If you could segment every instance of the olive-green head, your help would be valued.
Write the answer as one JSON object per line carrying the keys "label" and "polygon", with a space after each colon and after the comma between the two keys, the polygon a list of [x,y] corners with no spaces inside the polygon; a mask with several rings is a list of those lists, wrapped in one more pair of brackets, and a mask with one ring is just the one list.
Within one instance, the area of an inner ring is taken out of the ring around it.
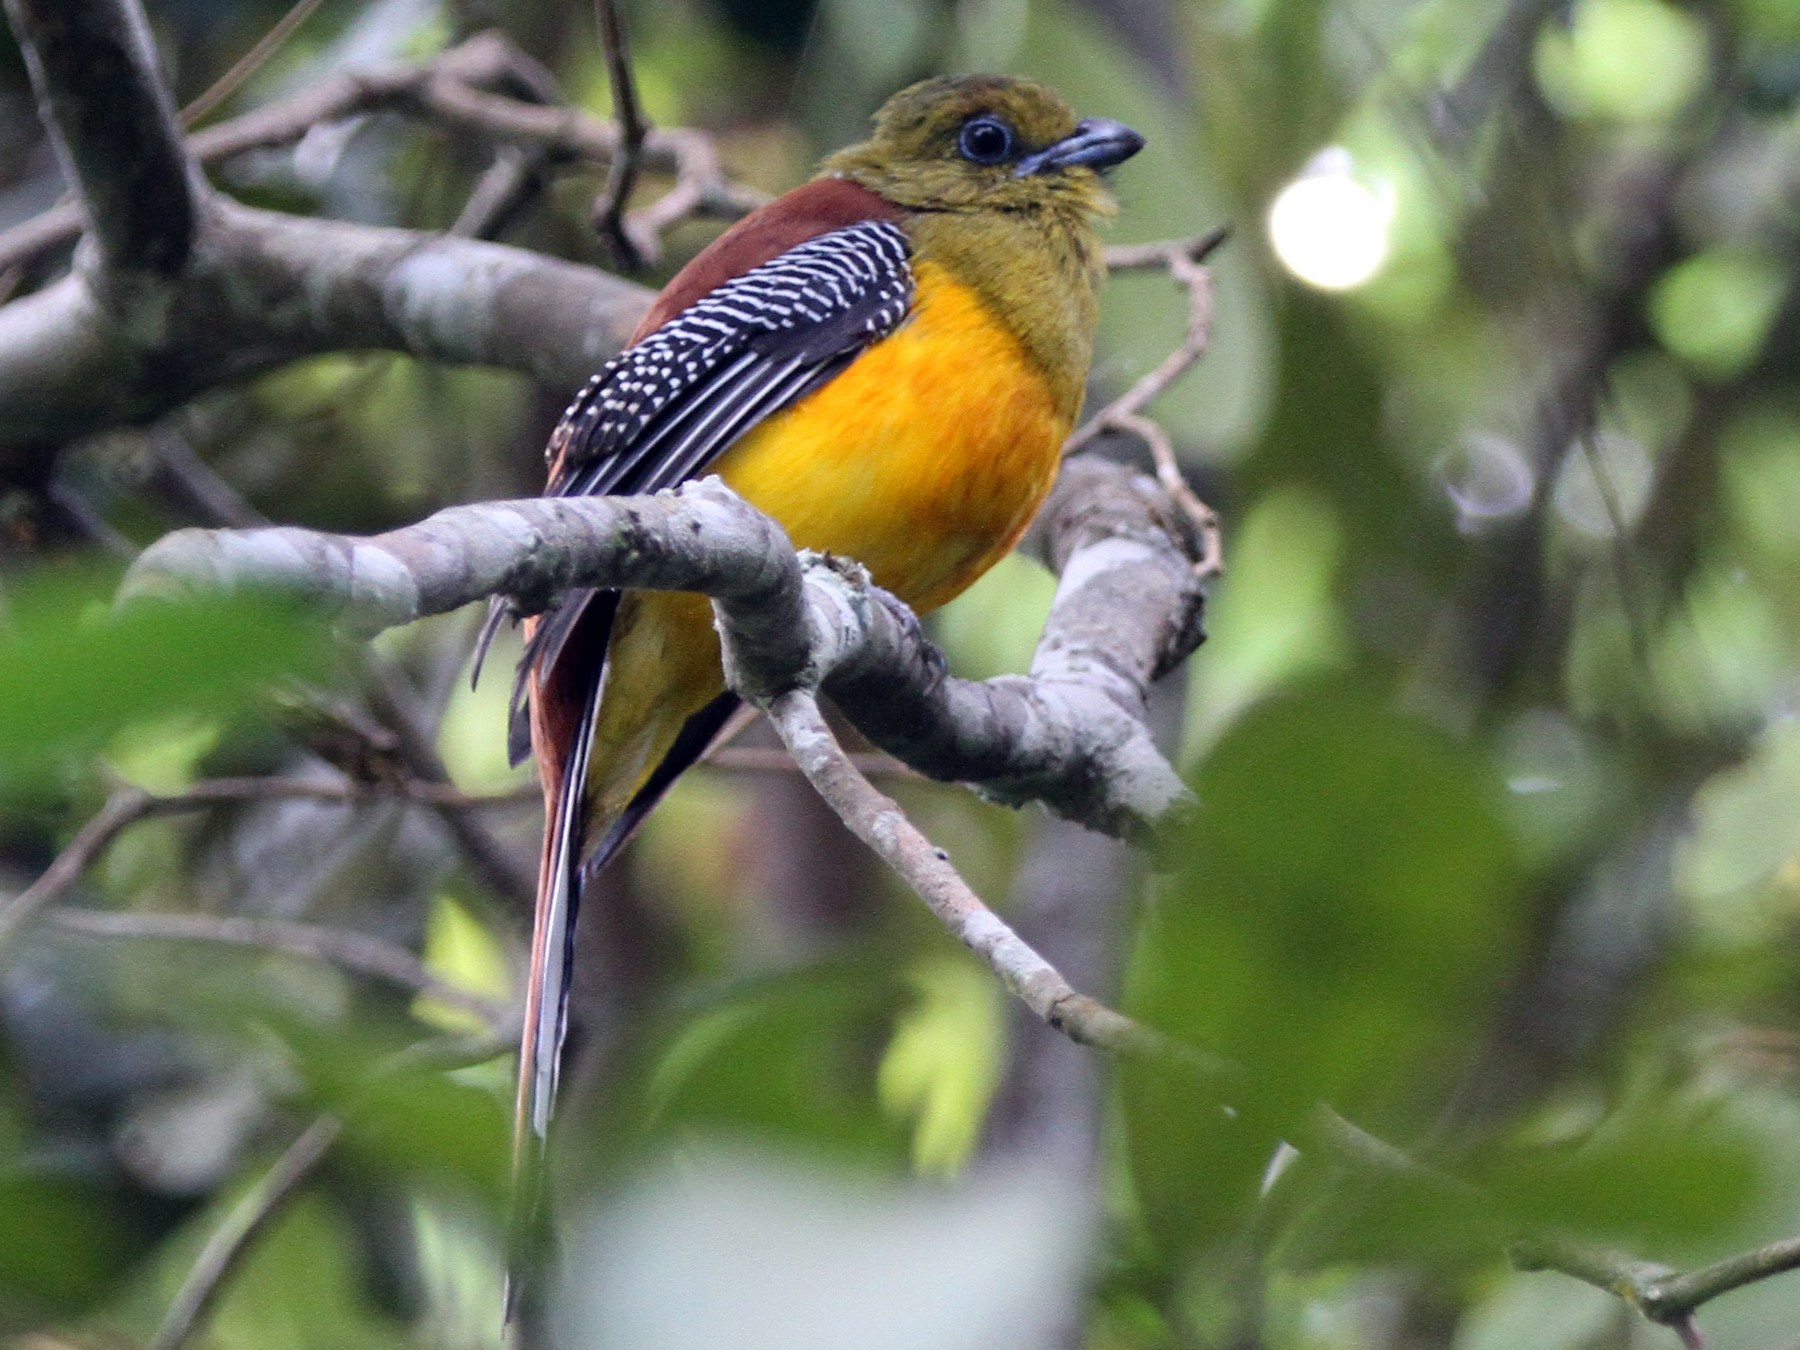
{"label": "olive-green head", "polygon": [[1051,89],[1033,81],[995,75],[965,75],[927,79],[892,96],[876,115],[870,140],[836,153],[825,162],[825,171],[851,180],[908,209],[926,211],[996,210],[1011,211],[1057,210],[1091,216],[1109,213],[1114,207],[1099,172],[1123,161],[1142,148],[1143,138],[1126,126],[1106,119],[1078,120],[1069,105]]}

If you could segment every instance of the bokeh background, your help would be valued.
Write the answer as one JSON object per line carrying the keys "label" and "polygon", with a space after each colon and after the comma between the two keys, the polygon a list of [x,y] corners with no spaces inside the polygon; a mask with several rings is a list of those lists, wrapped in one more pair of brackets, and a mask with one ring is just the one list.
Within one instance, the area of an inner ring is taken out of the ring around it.
{"label": "bokeh background", "polygon": [[[1188,236],[1229,221],[1205,363],[1152,408],[1225,523],[1228,561],[1201,652],[1166,687],[1155,715],[1203,805],[1151,870],[1113,844],[945,786],[884,780],[977,887],[1085,987],[1248,1068],[1230,1113],[1166,1073],[1109,1066],[1029,1023],[755,739],[683,782],[590,909],[559,1165],[569,1277],[553,1312],[567,1345],[1605,1350],[1676,1345],[1610,1293],[1506,1264],[1508,1234],[1553,1229],[1685,1267],[1800,1231],[1800,300],[1800,7],[1787,0],[1090,0],[658,0],[624,6],[651,119],[709,130],[734,176],[770,193],[796,184],[894,88],[936,71],[995,69],[1047,79],[1084,111],[1133,123],[1150,145],[1118,174],[1117,243]],[[161,793],[252,774],[377,784],[365,802],[243,801],[135,824],[0,959],[0,1332],[28,1347],[144,1345],[209,1238],[320,1112],[344,1111],[345,1133],[249,1249],[196,1343],[221,1347],[496,1346],[510,1064],[492,1045],[517,994],[530,917],[439,811],[376,790],[405,776],[401,725],[424,733],[513,865],[530,869],[537,825],[528,776],[504,762],[506,668],[469,690],[470,613],[417,625],[356,658],[256,613],[108,627],[105,602],[129,557],[169,528],[266,518],[336,530],[380,530],[446,504],[534,492],[544,437],[569,393],[507,375],[349,352],[209,394],[171,416],[0,466],[0,894],[20,892],[123,784]],[[493,26],[548,66],[571,102],[604,113],[610,95],[590,8],[532,0],[326,0],[219,117],[362,64],[417,58]],[[494,152],[473,137],[382,113],[222,168],[230,192],[286,210],[432,229],[451,225]],[[503,1012],[496,1021],[295,955],[81,929],[74,909],[300,920],[380,937]],[[960,674],[1023,670],[1053,582],[1013,558],[933,625]],[[1296,1116],[1317,1101],[1488,1192],[1454,1204],[1274,1151]],[[179,102],[199,94],[283,15],[261,0],[152,0],[149,10]],[[1091,402],[1113,395],[1177,344],[1185,305],[1168,278],[1147,272],[1109,285]],[[0,37],[0,231],[51,205],[62,191],[10,38]],[[504,241],[607,266],[587,219],[602,177],[574,166],[547,173],[503,226]],[[1800,1275],[1730,1293],[1700,1315],[1712,1346],[1800,1346]],[[0,275],[6,295],[29,293],[69,266],[66,249]],[[656,282],[720,228],[694,221],[675,230]],[[407,1048],[474,1038],[452,1069]]]}

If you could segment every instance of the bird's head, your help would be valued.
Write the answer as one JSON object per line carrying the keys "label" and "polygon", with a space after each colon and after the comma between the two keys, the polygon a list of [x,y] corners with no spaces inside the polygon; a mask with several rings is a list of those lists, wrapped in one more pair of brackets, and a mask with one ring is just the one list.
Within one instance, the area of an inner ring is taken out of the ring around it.
{"label": "bird's head", "polygon": [[1127,159],[1143,146],[1143,138],[1126,125],[1105,119],[1079,120],[1062,97],[1038,82],[996,75],[966,75],[929,79],[893,95],[877,113],[871,138],[829,157],[824,170],[853,181],[906,208],[925,211],[994,210],[1062,210],[1091,216],[1109,213],[1114,207],[1099,172]]}

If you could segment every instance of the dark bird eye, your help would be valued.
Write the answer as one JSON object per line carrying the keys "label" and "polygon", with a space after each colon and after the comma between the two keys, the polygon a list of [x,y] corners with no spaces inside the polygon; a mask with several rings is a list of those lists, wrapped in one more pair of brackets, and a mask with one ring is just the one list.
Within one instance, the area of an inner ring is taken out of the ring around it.
{"label": "dark bird eye", "polygon": [[1004,121],[989,114],[973,118],[963,125],[959,136],[958,149],[962,156],[972,162],[984,165],[998,164],[1010,158],[1014,154],[1015,139],[1014,130]]}

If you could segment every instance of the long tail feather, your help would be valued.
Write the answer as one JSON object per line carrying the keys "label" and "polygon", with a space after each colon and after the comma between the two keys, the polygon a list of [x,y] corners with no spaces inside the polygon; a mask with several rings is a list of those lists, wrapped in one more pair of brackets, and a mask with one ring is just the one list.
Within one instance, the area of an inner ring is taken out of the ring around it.
{"label": "long tail feather", "polygon": [[555,1103],[573,970],[576,921],[584,883],[617,855],[679,775],[699,759],[741,706],[736,694],[723,693],[687,721],[664,758],[582,863],[587,801],[586,789],[599,682],[595,682],[563,770],[555,817],[547,829],[540,878],[520,1062],[514,1136],[512,1213],[509,1237],[506,1314],[510,1321],[536,1272],[543,1268],[549,1229],[546,1153],[549,1126]]}
{"label": "long tail feather", "polygon": [[509,1229],[506,1316],[510,1321],[533,1272],[541,1267],[547,1229],[545,1154],[566,1025],[576,919],[580,898],[579,870],[587,795],[586,785],[599,687],[597,680],[589,693],[563,768],[554,817],[547,821],[540,873],[520,1057],[514,1129],[512,1211]]}

